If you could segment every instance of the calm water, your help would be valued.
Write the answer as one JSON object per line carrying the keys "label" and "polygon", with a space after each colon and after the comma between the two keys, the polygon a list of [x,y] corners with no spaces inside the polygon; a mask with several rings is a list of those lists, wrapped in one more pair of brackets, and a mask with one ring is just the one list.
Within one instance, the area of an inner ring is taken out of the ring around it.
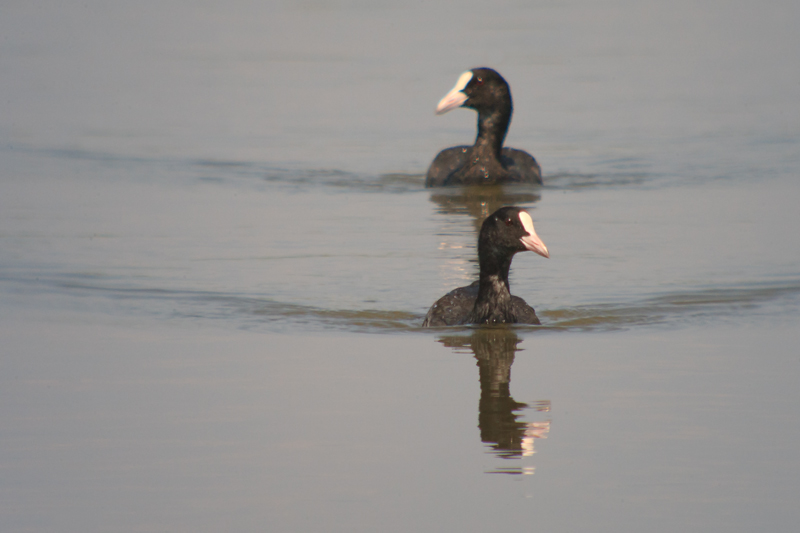
{"label": "calm water", "polygon": [[[500,528],[551,531],[794,531],[800,516],[800,391],[800,69],[797,3],[715,2],[428,3],[402,7],[380,2],[194,3],[177,1],[165,4],[41,3],[0,7],[0,528],[4,531],[475,531]],[[438,149],[473,139],[476,115],[466,109],[435,117],[432,109],[464,69],[492,65],[508,78],[516,101],[508,144],[535,153],[546,175],[544,188],[424,190],[423,174]],[[483,217],[505,203],[527,207],[552,258],[520,254],[512,266],[511,289],[537,308],[543,327],[419,329],[432,301],[476,276],[475,235]]]}

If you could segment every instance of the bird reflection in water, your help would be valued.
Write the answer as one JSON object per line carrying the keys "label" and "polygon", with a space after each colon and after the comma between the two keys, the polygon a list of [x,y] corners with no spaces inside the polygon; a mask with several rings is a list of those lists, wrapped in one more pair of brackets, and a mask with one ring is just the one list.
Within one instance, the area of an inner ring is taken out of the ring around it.
{"label": "bird reflection in water", "polygon": [[449,215],[468,215],[472,220],[476,236],[480,230],[481,224],[486,217],[501,207],[508,205],[529,205],[541,200],[537,190],[529,185],[495,185],[491,186],[470,186],[440,189],[436,189],[431,195],[430,200],[439,206],[438,210],[440,214]]}
{"label": "bird reflection in water", "polygon": [[[473,331],[468,335],[458,335],[442,337],[438,341],[460,353],[470,349],[478,362],[481,392],[479,404],[478,424],[482,441],[488,445],[494,455],[504,459],[519,459],[533,455],[535,451],[534,440],[547,438],[551,423],[550,419],[531,422],[520,420],[523,410],[532,409],[540,413],[550,413],[550,400],[537,401],[532,405],[515,401],[510,393],[510,374],[516,351],[521,340],[512,329],[504,327],[483,327]],[[531,474],[535,471],[532,466],[515,466],[492,469],[487,473]]]}

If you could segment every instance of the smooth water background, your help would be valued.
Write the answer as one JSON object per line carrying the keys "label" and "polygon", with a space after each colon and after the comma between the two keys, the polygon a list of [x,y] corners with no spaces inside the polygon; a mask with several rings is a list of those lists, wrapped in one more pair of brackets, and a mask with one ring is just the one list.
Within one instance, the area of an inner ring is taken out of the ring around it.
{"label": "smooth water background", "polygon": [[[4,531],[432,531],[504,529],[555,531],[795,531],[800,493],[800,237],[800,38],[795,28],[800,9],[794,2],[524,2],[399,4],[372,2],[156,3],[8,2],[0,8],[0,527]],[[544,167],[544,188],[430,191],[422,187],[424,171],[438,149],[473,139],[476,115],[465,109],[436,117],[432,109],[464,70],[481,64],[499,69],[511,83],[516,109],[506,144],[531,151]],[[527,207],[552,259],[521,253],[512,265],[512,290],[537,308],[543,327],[419,330],[423,315],[435,298],[475,277],[475,234],[483,217],[507,202]]]}

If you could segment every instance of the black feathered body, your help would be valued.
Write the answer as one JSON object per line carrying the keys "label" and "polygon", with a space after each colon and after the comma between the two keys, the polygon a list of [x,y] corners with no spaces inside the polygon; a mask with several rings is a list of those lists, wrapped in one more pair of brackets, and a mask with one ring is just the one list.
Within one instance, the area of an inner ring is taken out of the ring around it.
{"label": "black feathered body", "polygon": [[482,157],[473,147],[464,145],[448,148],[441,151],[435,158],[428,171],[425,183],[425,187],[433,187],[482,184],[489,185],[508,183],[522,183],[541,184],[541,172],[538,162],[528,152],[511,148],[502,148],[500,159],[492,156]]}
{"label": "black feathered body", "polygon": [[[507,324],[512,323],[540,325],[540,321],[536,315],[535,310],[520,297],[508,294],[510,305],[502,305],[502,311],[485,304],[476,307],[480,280],[476,281],[469,285],[455,289],[439,299],[429,310],[422,325],[424,327],[436,327],[469,324]],[[468,316],[464,314],[463,309],[472,310]]]}

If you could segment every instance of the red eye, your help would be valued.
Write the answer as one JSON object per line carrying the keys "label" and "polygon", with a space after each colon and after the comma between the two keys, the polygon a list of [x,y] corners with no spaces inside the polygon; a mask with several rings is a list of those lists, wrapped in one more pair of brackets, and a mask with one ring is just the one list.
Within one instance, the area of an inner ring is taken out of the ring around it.
{"label": "red eye", "polygon": [[476,79],[478,85],[482,84],[483,82],[482,78],[481,77],[477,77],[477,81]]}
{"label": "red eye", "polygon": [[508,218],[504,221],[507,227],[508,225],[509,227],[513,225],[513,222],[511,218]]}

